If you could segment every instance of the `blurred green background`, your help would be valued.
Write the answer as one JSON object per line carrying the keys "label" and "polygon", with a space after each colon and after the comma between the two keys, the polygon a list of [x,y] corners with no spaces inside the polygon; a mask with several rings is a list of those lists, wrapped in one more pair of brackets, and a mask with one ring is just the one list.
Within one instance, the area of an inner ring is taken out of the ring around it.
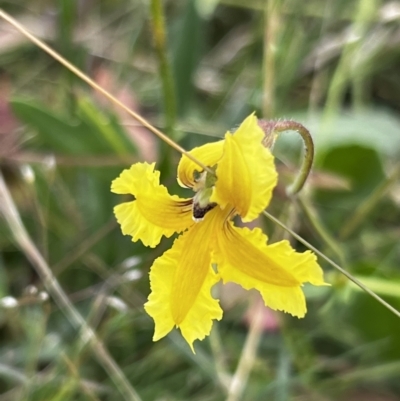
{"label": "blurred green background", "polygon": [[[195,344],[195,356],[177,332],[156,343],[152,342],[153,324],[142,308],[149,292],[148,272],[153,260],[172,244],[169,239],[153,250],[122,236],[111,209],[124,198],[110,194],[110,182],[134,161],[155,161],[171,193],[190,196],[175,183],[175,170],[179,155],[5,23],[0,19],[0,169],[30,235],[73,304],[91,326],[139,397],[123,395],[96,358],[96,351],[81,343],[81,335],[48,295],[27,255],[18,247],[5,220],[0,220],[0,400],[120,400],[261,400],[348,400],[387,401],[400,400],[400,320],[321,260],[332,288],[306,288],[309,312],[303,320],[265,310],[254,357],[245,353],[250,323],[258,306],[257,294],[243,293],[238,287],[220,288],[225,318],[214,327],[211,338]],[[187,149],[222,136],[255,110],[260,118],[298,120],[311,131],[317,148],[313,174],[298,201],[284,198],[284,185],[292,181],[301,159],[302,140],[293,132],[281,135],[274,150],[281,179],[269,211],[399,309],[400,297],[400,2],[379,0],[178,0],[172,1],[0,0],[0,6],[105,88]],[[259,221],[272,240],[280,240],[288,235],[268,221]],[[238,360],[247,361],[248,377],[237,371]],[[232,390],[232,375],[242,378],[242,390]],[[293,242],[297,249],[304,250],[303,245]]]}

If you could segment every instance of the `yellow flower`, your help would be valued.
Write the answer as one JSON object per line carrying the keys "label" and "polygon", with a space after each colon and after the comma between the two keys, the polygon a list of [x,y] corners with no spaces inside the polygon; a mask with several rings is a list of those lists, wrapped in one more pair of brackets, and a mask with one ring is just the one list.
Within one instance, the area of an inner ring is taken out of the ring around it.
{"label": "yellow flower", "polygon": [[238,214],[245,223],[253,220],[268,206],[277,178],[272,153],[261,144],[264,134],[255,116],[251,114],[234,133],[226,132],[225,139],[195,148],[190,153],[211,169],[212,173],[203,170],[186,156],[182,156],[178,169],[178,181],[182,186],[194,189],[196,195],[188,200],[170,195],[165,187],[159,184],[159,172],[154,170],[154,164],[136,163],[112,182],[112,192],[119,194],[132,194],[136,200],[115,207],[114,211],[123,233],[132,236],[133,241],[141,240],[146,246],[155,247],[163,236],[169,237],[176,233],[182,233],[175,241],[171,249],[155,260],[150,272],[151,293],[144,308],[155,321],[154,342],[167,335],[174,327],[179,327],[183,336],[193,350],[193,342],[209,334],[214,319],[221,320],[222,312],[218,301],[211,296],[211,289],[218,281],[238,283],[246,289],[257,289],[261,294],[266,305],[273,309],[287,312],[298,317],[303,317],[306,312],[305,298],[301,286],[306,282],[316,285],[324,285],[323,274],[314,254],[309,251],[297,253],[286,240],[267,246],[267,238],[259,228],[252,229],[235,227],[231,219]]}

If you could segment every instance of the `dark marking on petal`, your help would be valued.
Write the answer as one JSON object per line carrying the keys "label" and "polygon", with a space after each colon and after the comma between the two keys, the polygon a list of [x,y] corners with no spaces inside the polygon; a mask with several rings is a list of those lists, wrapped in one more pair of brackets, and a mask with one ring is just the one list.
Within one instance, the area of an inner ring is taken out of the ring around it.
{"label": "dark marking on petal", "polygon": [[207,212],[213,209],[217,204],[215,203],[211,203],[207,205],[204,207],[199,207],[201,206],[197,203],[193,203],[193,209],[192,207],[193,213],[193,218],[195,221],[200,220],[202,220]]}
{"label": "dark marking on petal", "polygon": [[192,209],[193,200],[191,197],[190,199],[179,201],[174,204],[175,208],[179,209],[179,213],[181,214],[185,214]]}

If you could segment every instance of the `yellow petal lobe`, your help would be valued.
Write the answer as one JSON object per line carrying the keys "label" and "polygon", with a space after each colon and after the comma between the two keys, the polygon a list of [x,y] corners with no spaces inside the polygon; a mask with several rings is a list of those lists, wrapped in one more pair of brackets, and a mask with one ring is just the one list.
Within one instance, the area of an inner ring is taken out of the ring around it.
{"label": "yellow petal lobe", "polygon": [[316,261],[315,255],[310,252],[298,253],[293,249],[287,241],[282,241],[272,245],[266,245],[267,238],[260,229],[236,228],[231,222],[226,224],[224,230],[218,235],[213,257],[218,266],[218,271],[224,282],[234,282],[246,289],[257,289],[261,294],[266,305],[275,310],[280,310],[302,318],[306,312],[305,298],[301,286],[305,282],[309,282],[315,285],[325,285],[322,271]]}
{"label": "yellow petal lobe", "polygon": [[183,336],[193,351],[193,343],[196,339],[203,340],[210,332],[214,318],[219,321],[222,317],[222,311],[217,300],[212,297],[210,291],[214,284],[219,281],[219,277],[211,267],[211,243],[215,238],[214,233],[217,226],[222,227],[220,212],[217,208],[206,214],[205,219],[192,227],[175,241],[172,248],[155,261],[150,271],[151,293],[144,309],[155,320],[155,327],[154,342],[163,337],[175,326],[179,327]]}
{"label": "yellow petal lobe", "polygon": [[[225,141],[221,140],[216,142],[206,144],[192,149],[189,153],[205,165],[211,167],[217,163],[222,156],[223,150],[223,145]],[[195,171],[202,172],[201,166],[199,166],[185,155],[183,155],[178,165],[178,182],[181,186],[191,188],[195,185],[194,176]]]}
{"label": "yellow petal lobe", "polygon": [[225,208],[228,204],[232,205],[245,222],[254,220],[268,205],[277,182],[277,175],[274,164],[274,159],[270,151],[261,144],[265,134],[258,125],[256,116],[253,114],[246,118],[235,133],[226,132],[223,154],[216,171],[217,179],[213,195],[210,200]]}
{"label": "yellow petal lobe", "polygon": [[159,172],[154,170],[154,164],[140,163],[136,163],[129,169],[124,170],[119,177],[112,182],[111,191],[118,194],[130,194],[134,196],[136,200],[118,205],[114,208],[114,212],[123,234],[132,236],[132,241],[136,241],[141,240],[145,246],[155,247],[160,241],[162,236],[170,237],[177,232],[182,232],[193,224],[192,218],[191,199],[182,199],[177,196],[169,194],[166,187],[159,184]]}

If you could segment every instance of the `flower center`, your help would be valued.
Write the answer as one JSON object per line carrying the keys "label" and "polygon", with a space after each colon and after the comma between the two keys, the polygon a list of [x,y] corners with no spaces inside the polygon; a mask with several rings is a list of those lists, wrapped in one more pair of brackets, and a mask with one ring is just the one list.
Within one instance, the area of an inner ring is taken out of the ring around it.
{"label": "flower center", "polygon": [[193,189],[196,193],[193,199],[193,220],[196,222],[202,221],[206,213],[215,207],[217,203],[210,202],[210,198],[212,194],[215,183],[217,179],[215,173],[217,165],[216,165],[211,168],[214,174],[204,171],[200,173],[195,170],[194,176],[195,186],[194,184]]}

